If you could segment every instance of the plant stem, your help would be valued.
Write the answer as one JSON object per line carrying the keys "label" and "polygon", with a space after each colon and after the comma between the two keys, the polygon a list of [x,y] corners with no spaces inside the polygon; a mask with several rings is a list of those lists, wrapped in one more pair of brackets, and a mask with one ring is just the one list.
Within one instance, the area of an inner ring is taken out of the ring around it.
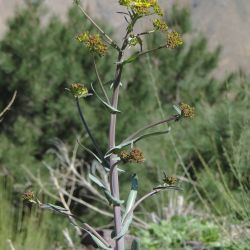
{"label": "plant stem", "polygon": [[138,36],[147,35],[155,32],[155,30],[149,30],[151,31],[147,31],[136,34],[135,36]]}
{"label": "plant stem", "polygon": [[[117,161],[114,154],[111,154],[110,159],[110,166],[114,166],[111,172],[110,173],[110,179],[111,181],[110,186],[112,195],[117,199],[121,198],[120,197],[119,192],[119,180],[117,166]],[[119,90],[123,65],[117,65],[116,68],[115,78],[113,87],[112,104],[113,108],[117,109],[118,103],[119,94]],[[109,137],[109,149],[115,147],[116,131],[116,123],[117,115],[115,114],[111,114],[110,118]],[[116,235],[120,232],[122,224],[121,223],[121,209],[120,205],[114,205],[114,209],[113,210],[114,214],[114,218],[115,230]],[[124,250],[124,238],[119,238],[121,239],[116,240],[116,245],[115,249],[118,250]],[[120,51],[118,57],[118,61],[122,59],[123,53],[124,52]]]}
{"label": "plant stem", "polygon": [[158,47],[154,48],[144,51],[139,52],[139,54],[137,51],[137,53],[122,61],[123,60],[117,61],[117,64],[121,64],[125,63],[131,59],[132,57],[133,59],[134,60],[139,58],[139,57],[152,52],[159,50],[163,48],[166,48],[166,44],[162,45]]}
{"label": "plant stem", "polygon": [[103,155],[98,145],[98,144],[92,134],[88,126],[84,117],[79,103],[79,99],[78,98],[74,98],[76,99],[76,103],[80,118],[81,118],[82,123],[88,134],[98,154],[101,159],[103,159]]}
{"label": "plant stem", "polygon": [[93,58],[94,66],[97,78],[103,93],[104,94],[108,104],[111,105],[109,98],[106,91],[105,90],[99,74],[98,71],[94,55]]}
{"label": "plant stem", "polygon": [[166,119],[156,122],[152,123],[141,128],[135,132],[125,139],[122,143],[123,143],[132,139],[137,135],[144,131],[145,130],[161,124],[167,123],[171,121],[177,121],[179,117],[179,115],[174,115]]}
{"label": "plant stem", "polygon": [[108,41],[107,42],[113,47],[117,50],[120,51],[120,49],[118,45],[102,30],[99,25],[96,24],[94,20],[90,17],[80,5],[81,4],[77,4],[79,8],[85,16],[99,31]]}
{"label": "plant stem", "polygon": [[175,186],[171,186],[167,187],[159,187],[153,188],[155,189],[146,194],[137,201],[134,205],[129,211],[129,212],[124,219],[124,221],[131,215],[138,206],[141,203],[146,199],[166,189],[181,190],[181,189]]}
{"label": "plant stem", "polygon": [[116,161],[110,168],[110,176],[109,174],[110,178],[110,190],[114,189],[113,188],[112,183],[114,182],[112,180],[113,176],[113,172],[115,168],[121,161]]}
{"label": "plant stem", "polygon": [[[112,171],[110,171],[110,181],[111,179],[110,187],[112,195],[117,199],[120,199],[119,188],[119,179],[117,167],[117,161],[115,158],[115,154],[112,153],[110,157],[110,166],[112,166]],[[113,108],[117,109],[118,105],[119,93],[120,84],[121,80],[121,76],[123,68],[123,64],[117,64],[116,66],[115,77],[113,87],[112,104]],[[115,113],[110,116],[109,139],[109,150],[115,147],[116,131],[116,124],[117,114]],[[114,205],[114,210],[113,208],[114,216],[115,232],[116,236],[121,230],[122,226],[121,219],[122,221],[121,214],[121,205]],[[123,61],[123,54],[128,44],[128,37],[131,31],[128,29],[123,39],[123,43],[120,50],[117,58],[117,62]],[[124,250],[125,248],[124,237],[120,237],[122,238],[116,240],[115,250]]]}
{"label": "plant stem", "polygon": [[2,118],[2,117],[11,107],[16,97],[17,93],[16,89],[9,103],[0,114],[0,118]]}

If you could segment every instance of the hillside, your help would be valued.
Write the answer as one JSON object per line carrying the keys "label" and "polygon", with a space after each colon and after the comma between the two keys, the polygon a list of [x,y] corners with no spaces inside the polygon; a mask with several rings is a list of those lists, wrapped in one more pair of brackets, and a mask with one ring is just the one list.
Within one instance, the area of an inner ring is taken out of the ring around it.
{"label": "hillside", "polygon": [[[219,77],[228,72],[234,71],[241,68],[249,72],[248,63],[250,59],[250,33],[246,31],[248,30],[250,25],[250,4],[249,0],[211,0],[207,1],[203,0],[184,0],[180,1],[176,0],[160,0],[161,4],[168,8],[175,2],[186,5],[190,8],[192,15],[193,27],[197,32],[201,32],[207,36],[209,41],[209,47],[212,49],[219,45],[223,46],[222,54],[218,70],[214,73]],[[86,1],[81,1],[96,17],[108,22],[116,29],[122,29],[124,21],[119,14],[113,14],[114,12],[119,10],[120,8],[116,0],[108,0],[102,1],[98,0]],[[0,0],[0,36],[2,36],[6,29],[6,21],[14,12],[15,7],[20,4],[21,0]],[[70,5],[72,4],[72,0],[44,0],[51,12],[64,17],[65,13]]]}

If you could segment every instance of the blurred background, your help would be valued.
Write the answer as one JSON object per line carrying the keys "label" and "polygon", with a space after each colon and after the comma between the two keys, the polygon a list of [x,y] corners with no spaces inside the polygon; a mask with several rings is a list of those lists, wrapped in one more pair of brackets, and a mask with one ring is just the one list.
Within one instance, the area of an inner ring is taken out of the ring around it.
{"label": "blurred background", "polygon": [[[170,27],[183,34],[185,45],[175,50],[161,50],[144,57],[125,68],[119,108],[122,112],[118,121],[117,142],[121,141],[138,128],[171,115],[175,112],[171,105],[182,101],[196,107],[196,117],[172,125],[171,133],[160,138],[150,138],[137,144],[145,152],[146,164],[124,166],[126,173],[122,174],[121,197],[126,201],[131,173],[137,172],[139,180],[139,197],[161,183],[164,172],[178,177],[182,192],[166,192],[145,202],[136,212],[136,222],[131,229],[130,234],[141,238],[142,249],[250,249],[250,199],[249,195],[250,181],[250,130],[249,126],[250,88],[249,70],[250,50],[250,35],[247,31],[250,24],[250,4],[248,0],[194,0],[176,1],[159,1],[164,8],[166,20]],[[86,236],[78,235],[67,219],[47,211],[42,211],[22,202],[21,195],[28,190],[34,190],[42,201],[62,205],[62,197],[73,212],[100,230],[110,229],[110,214],[112,210],[96,187],[88,178],[88,173],[94,171],[102,176],[98,163],[76,143],[76,137],[81,138],[82,144],[91,148],[90,141],[81,125],[73,99],[65,89],[75,82],[88,83],[97,82],[91,55],[75,38],[81,32],[95,30],[71,0],[37,1],[0,0],[0,112],[2,112],[16,91],[16,97],[10,109],[0,116],[0,249],[86,249]],[[109,34],[119,43],[125,30],[125,22],[122,16],[115,12],[123,10],[116,0],[93,1],[82,1],[82,5]],[[98,100],[92,97],[81,103],[88,122],[103,151],[107,149],[108,142],[107,138],[109,117]],[[110,49],[109,55],[98,59],[97,66],[104,83],[110,81],[114,73],[115,52]],[[143,44],[150,48],[162,43],[165,39],[160,33],[147,37]],[[148,30],[147,21],[138,25],[137,30]]]}

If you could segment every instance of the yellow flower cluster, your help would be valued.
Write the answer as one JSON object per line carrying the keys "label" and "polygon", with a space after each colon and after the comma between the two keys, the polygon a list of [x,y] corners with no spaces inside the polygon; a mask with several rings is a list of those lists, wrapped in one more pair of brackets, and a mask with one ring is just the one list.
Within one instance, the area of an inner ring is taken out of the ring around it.
{"label": "yellow flower cluster", "polygon": [[119,4],[127,7],[134,11],[135,13],[142,16],[145,15],[152,14],[163,15],[163,13],[159,5],[157,0],[119,0]]}
{"label": "yellow flower cluster", "polygon": [[138,36],[134,36],[136,35],[131,34],[128,40],[129,46],[136,46],[138,44],[142,44],[142,41],[140,37]]}
{"label": "yellow flower cluster", "polygon": [[184,103],[182,103],[178,106],[180,107],[182,116],[188,118],[193,118],[195,114],[195,109],[189,105]]}
{"label": "yellow flower cluster", "polygon": [[164,179],[163,177],[163,182],[168,185],[172,185],[171,186],[176,184],[177,182],[177,178],[174,176],[169,176],[165,175]]}
{"label": "yellow flower cluster", "polygon": [[124,150],[119,153],[119,156],[124,163],[128,162],[133,163],[143,163],[145,161],[142,151],[136,148],[134,148],[130,151],[128,151]]}
{"label": "yellow flower cluster", "polygon": [[107,52],[107,46],[102,40],[99,34],[90,35],[88,32],[86,32],[77,36],[78,41],[85,43],[86,47],[90,49],[90,51],[96,53],[101,56],[105,55]]}
{"label": "yellow flower cluster", "polygon": [[167,37],[167,48],[169,48],[173,49],[183,44],[183,40],[181,36],[178,32],[174,31],[170,31],[172,32],[168,32]]}
{"label": "yellow flower cluster", "polygon": [[153,21],[153,25],[156,30],[158,30],[163,31],[163,32],[168,30],[168,25],[162,20],[158,19],[154,19]]}
{"label": "yellow flower cluster", "polygon": [[89,95],[88,90],[87,88],[82,85],[78,83],[73,83],[72,85],[71,83],[70,89],[71,93],[75,96],[74,97],[78,98],[85,97]]}
{"label": "yellow flower cluster", "polygon": [[34,193],[32,191],[28,191],[22,194],[22,199],[25,201],[33,201],[34,199]]}

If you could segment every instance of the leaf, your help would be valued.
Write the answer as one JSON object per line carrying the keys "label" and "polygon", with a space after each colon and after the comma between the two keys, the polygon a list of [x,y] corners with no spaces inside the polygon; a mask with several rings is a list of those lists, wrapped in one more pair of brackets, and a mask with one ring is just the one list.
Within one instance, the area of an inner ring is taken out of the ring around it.
{"label": "leaf", "polygon": [[134,205],[136,200],[138,189],[138,179],[136,174],[135,173],[132,177],[131,182],[131,190],[128,197],[126,204],[126,207],[122,220],[122,223]]}
{"label": "leaf", "polygon": [[176,111],[178,114],[179,115],[183,114],[182,113],[181,109],[179,107],[175,105],[173,105],[173,107]]}
{"label": "leaf", "polygon": [[112,148],[108,151],[106,153],[104,157],[105,158],[109,157],[112,153],[117,153],[124,147],[130,145],[132,145],[138,141],[145,138],[152,136],[163,134],[170,132],[170,128],[168,129],[163,131],[149,132],[151,133],[144,134],[135,138],[132,139],[119,145]]}
{"label": "leaf", "polygon": [[[110,89],[112,89],[114,84],[113,81],[110,86]],[[119,85],[122,87],[122,83],[120,81]]]}
{"label": "leaf", "polygon": [[139,239],[134,239],[131,246],[131,250],[140,250],[140,243]]}
{"label": "leaf", "polygon": [[89,178],[96,184],[101,188],[106,189],[106,188],[102,182],[96,177],[93,175],[89,173]]}
{"label": "leaf", "polygon": [[104,192],[105,196],[109,202],[111,204],[116,205],[120,205],[124,203],[124,200],[120,200],[116,198],[113,196],[112,195],[109,190],[105,189]]}
{"label": "leaf", "polygon": [[48,203],[46,204],[40,204],[40,207],[43,209],[49,209],[60,214],[66,215],[69,216],[74,216],[68,211],[70,210],[68,210],[63,207],[55,205]]}
{"label": "leaf", "polygon": [[172,186],[168,185],[170,186],[160,186],[153,188],[153,190],[162,189],[172,189],[176,190],[183,191],[183,189],[177,186]]}
{"label": "leaf", "polygon": [[102,161],[93,151],[86,147],[82,144],[80,143],[78,139],[77,140],[78,144],[84,149],[88,152],[93,156],[94,156],[94,157],[100,164],[104,163]]}
{"label": "leaf", "polygon": [[110,192],[99,179],[91,174],[89,174],[89,178],[102,189],[105,195],[105,196],[109,202],[111,204],[116,205],[120,205],[124,203],[124,201],[122,200],[120,200],[112,196],[112,194]]}
{"label": "leaf", "polygon": [[128,63],[130,63],[136,60],[137,59],[140,52],[138,52],[136,53],[131,56],[126,60],[125,60],[121,63],[124,65]]}
{"label": "leaf", "polygon": [[[126,172],[126,171],[120,168],[117,168],[118,172],[122,173]],[[104,169],[108,172],[110,172],[110,168],[106,168]]]}
{"label": "leaf", "polygon": [[103,243],[100,239],[90,232],[88,230],[84,229],[91,237],[93,240],[97,245],[100,249],[105,250],[112,250],[112,248],[105,246],[107,245]]}
{"label": "leaf", "polygon": [[121,230],[116,237],[114,237],[115,240],[120,238],[122,237],[128,232],[129,228],[130,225],[133,219],[133,211],[131,211],[135,203],[137,195],[138,187],[138,181],[137,176],[135,173],[132,177],[131,182],[131,190],[128,197],[126,207],[125,212],[123,216],[122,222],[122,226]]}
{"label": "leaf", "polygon": [[125,222],[124,220],[124,224],[123,222],[121,230],[118,234],[118,235],[113,238],[115,240],[119,239],[125,235],[128,231],[130,225],[133,219],[133,213],[130,213],[129,217],[128,215]]}
{"label": "leaf", "polygon": [[162,131],[151,132],[140,136],[134,139],[133,138],[133,143],[134,143],[142,139],[152,136],[159,135],[167,133],[171,132],[170,131],[170,127],[169,129]]}
{"label": "leaf", "polygon": [[108,108],[111,113],[119,113],[121,112],[117,109],[116,109],[110,105],[99,96],[95,90],[92,83],[91,82],[91,87],[93,91],[99,100]]}
{"label": "leaf", "polygon": [[62,212],[64,213],[69,211],[63,207],[58,206],[48,203],[46,204],[39,205],[41,206],[41,208],[54,210],[54,211],[58,212]]}

